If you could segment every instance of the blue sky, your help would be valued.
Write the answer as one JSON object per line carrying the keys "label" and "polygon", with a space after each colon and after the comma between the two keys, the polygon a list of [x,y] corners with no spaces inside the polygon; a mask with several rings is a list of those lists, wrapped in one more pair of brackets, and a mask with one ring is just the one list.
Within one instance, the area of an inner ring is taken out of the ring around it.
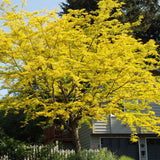
{"label": "blue sky", "polygon": [[[27,0],[27,4],[28,4],[25,8],[25,10],[30,11],[41,10],[45,8],[48,8],[48,10],[53,10],[55,8],[60,8],[59,5],[61,2],[65,2],[65,0]],[[17,1],[19,0],[15,0],[13,1]]]}
{"label": "blue sky", "polygon": [[[27,7],[26,5],[24,9],[28,11],[32,11],[30,12],[37,10],[43,10],[44,8],[48,8],[48,10],[53,10],[55,8],[59,8],[60,10],[59,4],[62,2],[66,2],[66,0],[27,0]],[[11,0],[12,3],[15,4],[19,5],[21,4],[21,0]],[[2,1],[3,0],[0,0],[0,4]]]}

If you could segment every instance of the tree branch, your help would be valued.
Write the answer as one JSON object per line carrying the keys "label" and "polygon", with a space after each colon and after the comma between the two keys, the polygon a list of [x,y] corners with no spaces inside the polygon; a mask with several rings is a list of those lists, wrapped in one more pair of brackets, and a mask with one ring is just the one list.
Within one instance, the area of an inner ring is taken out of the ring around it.
{"label": "tree branch", "polygon": [[66,94],[65,88],[62,86],[62,82],[60,80],[59,82],[59,87],[61,90],[62,94],[64,98],[65,103],[69,102],[68,101],[68,98]]}
{"label": "tree branch", "polygon": [[73,81],[72,83],[72,87],[70,91],[67,96],[69,98],[70,95],[74,90],[76,86],[76,85]]}

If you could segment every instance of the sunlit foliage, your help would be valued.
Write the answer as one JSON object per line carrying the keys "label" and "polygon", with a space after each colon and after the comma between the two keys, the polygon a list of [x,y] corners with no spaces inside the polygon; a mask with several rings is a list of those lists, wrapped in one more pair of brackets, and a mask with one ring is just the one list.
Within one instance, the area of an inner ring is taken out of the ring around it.
{"label": "sunlit foliage", "polygon": [[[157,57],[156,47],[152,39],[145,45],[131,36],[131,27],[130,23],[122,24],[115,18],[121,14],[120,10],[121,4],[111,0],[103,0],[99,2],[99,9],[91,15],[80,10],[70,10],[70,14],[64,15],[60,18],[56,15],[56,11],[42,11],[28,12],[21,9],[17,12],[15,8],[10,6],[10,1],[5,0],[8,4],[2,4],[0,17],[2,25],[0,32],[0,61],[1,63],[0,76],[2,84],[1,88],[7,88],[9,91],[1,102],[1,107],[5,107],[6,111],[10,108],[18,109],[23,109],[30,119],[40,116],[50,117],[52,122],[55,119],[60,119],[63,125],[67,126],[69,130],[73,131],[74,139],[80,122],[88,121],[96,119],[101,120],[113,113],[124,124],[128,124],[133,132],[136,133],[136,126],[159,134],[159,126],[160,120],[151,109],[149,103],[153,102],[159,104],[160,100],[160,86],[158,77],[152,76],[151,70],[157,69],[158,63],[155,58],[153,59],[148,57]],[[116,8],[116,12],[112,12],[112,8]]]}

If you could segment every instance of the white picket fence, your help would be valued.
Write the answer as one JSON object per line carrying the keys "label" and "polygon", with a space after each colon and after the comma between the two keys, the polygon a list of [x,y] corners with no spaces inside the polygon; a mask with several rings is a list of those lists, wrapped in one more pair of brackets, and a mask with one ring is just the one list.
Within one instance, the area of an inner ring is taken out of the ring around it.
{"label": "white picket fence", "polygon": [[[30,151],[32,152],[28,152],[28,154],[22,159],[20,160],[35,160],[39,159],[40,160],[44,158],[45,155],[46,160],[49,159],[51,159],[51,157],[58,155],[58,157],[62,157],[59,159],[64,160],[66,160],[68,156],[75,154],[75,151],[73,150],[69,150],[59,149],[58,144],[56,144],[56,146],[44,145],[38,146],[40,145],[34,145],[26,146],[26,150]],[[13,154],[11,158],[11,155],[4,155],[0,157],[0,160],[8,160],[15,159],[14,155]],[[91,150],[91,149],[87,151],[86,154],[90,152],[97,152],[100,150]],[[46,152],[47,154],[44,153]],[[16,150],[15,151],[16,153]]]}
{"label": "white picket fence", "polygon": [[[40,156],[41,158],[41,154],[42,156],[46,153],[43,152],[47,152],[47,155],[46,160],[48,156],[48,158],[49,158],[57,153],[58,153],[59,156],[66,157],[66,159],[69,155],[74,154],[75,154],[75,151],[73,150],[69,150],[59,149],[58,145],[57,145],[52,148],[50,147],[52,146],[44,145],[40,145],[42,146],[36,145],[29,145],[31,146],[26,146],[26,152],[27,150],[31,152],[28,152],[28,155],[25,156],[23,160],[32,160],[37,159],[37,154],[39,158]],[[12,156],[8,155],[9,154],[5,155],[4,155],[0,157],[0,160],[9,160],[11,159],[10,157]],[[14,157],[14,155],[12,155],[13,159]],[[16,153],[16,150],[15,151]]]}

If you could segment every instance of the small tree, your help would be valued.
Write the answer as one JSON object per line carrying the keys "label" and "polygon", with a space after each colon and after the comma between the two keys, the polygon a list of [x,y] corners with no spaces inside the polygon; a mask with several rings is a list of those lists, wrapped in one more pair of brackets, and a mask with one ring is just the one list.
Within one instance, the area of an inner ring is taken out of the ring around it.
{"label": "small tree", "polygon": [[[7,6],[2,5],[1,19],[4,27],[8,30],[0,30],[0,57],[1,66],[0,73],[2,84],[1,89],[6,88],[10,91],[1,101],[1,106],[7,110],[13,108],[18,110],[23,108],[29,120],[41,116],[49,117],[52,122],[56,119],[59,119],[63,125],[72,133],[75,144],[75,149],[77,153],[81,148],[78,134],[78,130],[81,122],[89,122],[96,119],[101,120],[113,113],[124,124],[128,124],[133,132],[132,141],[136,139],[136,126],[141,127],[145,130],[154,132],[160,135],[159,126],[160,118],[156,117],[149,104],[152,102],[159,104],[160,100],[160,86],[158,77],[152,76],[150,70],[155,70],[158,63],[156,60],[148,57],[157,57],[156,47],[153,40],[143,44],[128,34],[131,32],[131,27],[128,23],[124,24],[121,23],[115,18],[121,14],[120,10],[121,4],[111,0],[103,0],[99,2],[99,9],[92,15],[83,12],[83,10],[70,10],[69,14],[62,16],[62,18],[57,18],[55,11],[43,11],[27,12],[22,9],[18,12],[10,5],[10,1],[6,0]],[[111,12],[116,7],[117,12]],[[123,106],[126,108],[124,113]]]}

